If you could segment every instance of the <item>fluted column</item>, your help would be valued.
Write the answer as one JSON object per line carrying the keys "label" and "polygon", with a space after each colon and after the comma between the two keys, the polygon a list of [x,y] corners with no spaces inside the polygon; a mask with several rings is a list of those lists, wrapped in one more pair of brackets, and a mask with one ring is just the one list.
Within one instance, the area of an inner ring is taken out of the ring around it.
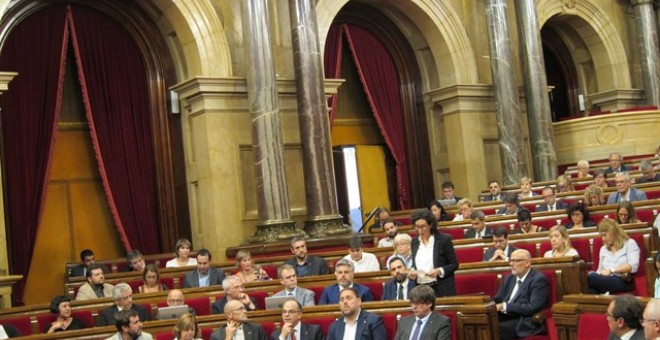
{"label": "fluted column", "polygon": [[335,179],[333,167],[328,110],[324,94],[323,69],[316,17],[314,0],[290,0],[289,5],[298,105],[298,118],[301,136],[301,143],[303,154],[303,163],[307,212],[307,218],[305,222],[305,231],[313,237],[318,237],[349,232],[350,228],[343,225],[343,219],[339,214]]}
{"label": "fluted column", "polygon": [[552,129],[552,120],[548,95],[548,88],[536,8],[534,0],[515,0],[515,5],[520,47],[520,54],[523,66],[523,77],[527,110],[527,117],[533,168],[533,178],[537,181],[555,180],[557,173],[557,168]]}
{"label": "fluted column", "polygon": [[505,185],[518,183],[520,178],[526,175],[526,162],[524,148],[524,137],[520,114],[519,97],[513,75],[514,71],[510,37],[507,24],[506,9],[506,0],[485,0],[485,9],[488,29],[491,71],[495,98],[496,114],[499,136],[499,144],[503,181]]}
{"label": "fluted column", "polygon": [[660,106],[660,54],[658,42],[656,18],[654,14],[653,4],[653,0],[631,0],[631,4],[634,10],[640,54],[642,73],[644,85],[644,92],[647,104],[650,105]]}
{"label": "fluted column", "polygon": [[245,45],[246,68],[249,111],[251,115],[251,127],[259,220],[256,233],[249,240],[254,243],[278,241],[280,234],[285,234],[289,237],[296,235],[295,222],[291,219],[283,156],[279,108],[274,59],[270,33],[267,0],[242,0],[242,17]]}

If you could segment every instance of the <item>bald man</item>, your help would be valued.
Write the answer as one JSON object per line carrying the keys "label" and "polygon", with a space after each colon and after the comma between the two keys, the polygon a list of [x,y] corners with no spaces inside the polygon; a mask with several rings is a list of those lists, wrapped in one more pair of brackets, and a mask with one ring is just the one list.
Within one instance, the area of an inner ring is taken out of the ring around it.
{"label": "bald man", "polygon": [[247,321],[247,311],[245,306],[240,300],[230,300],[224,306],[224,312],[226,316],[227,323],[212,333],[211,340],[219,340],[240,338],[246,340],[265,340],[267,339],[263,328],[259,325]]}
{"label": "bald man", "polygon": [[[173,289],[168,292],[168,293],[166,301],[168,306],[169,307],[180,306],[185,305],[185,300],[184,295],[182,291],[178,289]],[[188,307],[188,312],[191,314],[196,315],[196,312],[194,308],[190,307]]]}
{"label": "bald man", "polygon": [[650,299],[643,313],[643,320],[642,324],[644,331],[645,336],[647,340],[655,340],[660,338],[660,299]]}

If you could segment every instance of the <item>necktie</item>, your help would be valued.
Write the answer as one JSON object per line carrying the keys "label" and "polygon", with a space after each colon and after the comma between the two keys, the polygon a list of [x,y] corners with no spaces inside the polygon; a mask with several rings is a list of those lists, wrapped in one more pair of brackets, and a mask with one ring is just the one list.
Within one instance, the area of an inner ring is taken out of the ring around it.
{"label": "necktie", "polygon": [[419,340],[420,333],[422,322],[421,318],[420,320],[419,318],[416,323],[415,330],[414,328],[413,334],[411,339],[414,340]]}
{"label": "necktie", "polygon": [[519,288],[522,283],[522,280],[518,279],[520,280],[517,280],[517,283],[512,290],[511,295],[510,295],[508,300],[506,301],[508,302],[512,301],[515,297]]}
{"label": "necktie", "polygon": [[291,334],[291,340],[297,340],[297,338],[295,334],[296,334],[295,330],[295,328]]}
{"label": "necktie", "polygon": [[404,295],[403,292],[404,288],[402,284],[399,284],[397,298],[397,300],[402,300],[404,299]]}
{"label": "necktie", "polygon": [[294,295],[293,292],[289,292],[288,295],[289,296],[293,296]]}

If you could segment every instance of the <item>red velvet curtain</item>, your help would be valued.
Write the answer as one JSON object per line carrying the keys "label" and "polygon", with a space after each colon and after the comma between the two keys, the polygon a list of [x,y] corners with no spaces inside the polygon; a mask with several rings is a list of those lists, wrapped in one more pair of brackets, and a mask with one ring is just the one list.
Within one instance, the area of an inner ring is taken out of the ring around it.
{"label": "red velvet curtain", "polygon": [[72,7],[70,25],[72,44],[74,48],[85,108],[97,160],[112,215],[126,249],[139,248],[144,254],[160,252],[156,202],[155,169],[150,120],[151,114],[145,69],[141,55],[130,35],[114,21],[97,11],[83,7]]}
{"label": "red velvet curtain", "polygon": [[[2,140],[3,144],[5,180],[5,203],[8,227],[8,241],[10,245],[10,268],[12,273],[21,274],[27,277],[33,255],[37,231],[41,216],[50,165],[51,149],[53,145],[54,134],[61,107],[61,98],[67,42],[66,11],[64,6],[41,11],[29,16],[13,28],[5,41],[0,58],[0,70],[20,73],[11,81],[8,91],[1,97]],[[17,305],[23,305],[24,279],[16,287],[14,295]]]}
{"label": "red velvet curtain", "polygon": [[374,35],[364,28],[354,25],[343,24],[349,48],[356,64],[357,71],[376,121],[396,163],[397,191],[398,201],[400,209],[410,209],[410,189],[406,156],[404,128],[398,71],[388,50]]}
{"label": "red velvet curtain", "polygon": [[[341,64],[343,49],[343,41],[342,36],[343,26],[339,24],[332,24],[328,33],[326,40],[324,55],[324,71],[326,79],[337,79],[341,77]],[[329,121],[331,128],[333,124],[337,102],[337,94],[333,94],[329,100]]]}

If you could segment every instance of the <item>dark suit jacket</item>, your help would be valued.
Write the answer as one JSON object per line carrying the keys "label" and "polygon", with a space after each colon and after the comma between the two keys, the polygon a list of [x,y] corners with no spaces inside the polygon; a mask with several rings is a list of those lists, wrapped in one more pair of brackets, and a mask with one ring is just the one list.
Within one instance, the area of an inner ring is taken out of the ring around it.
{"label": "dark suit jacket", "polygon": [[[431,311],[431,314],[427,323],[424,327],[423,331],[420,335],[419,339],[430,340],[451,340],[451,322],[449,318],[441,314]],[[413,315],[412,315],[401,318],[398,326],[395,340],[408,340],[410,337],[417,318]]]}
{"label": "dark suit jacket", "polygon": [[[197,269],[195,269],[185,274],[184,284],[184,288],[199,287],[199,274]],[[215,268],[210,268],[209,277],[209,286],[217,285],[221,285],[225,277],[224,273],[220,270]]]}
{"label": "dark suit jacket", "polygon": [[[450,236],[442,233],[436,232],[434,235],[433,263],[435,268],[441,267],[445,273],[443,278],[438,277],[437,281],[441,295],[444,296],[452,296],[457,294],[455,287],[454,273],[457,269],[459,264],[455,253],[453,244]],[[413,266],[417,269],[415,262],[415,258],[420,245],[419,235],[412,239],[411,245],[412,249]]]}
{"label": "dark suit jacket", "polygon": [[[226,297],[225,295],[222,299],[215,301],[212,305],[212,313],[215,314],[220,314],[224,313],[224,307],[228,301],[227,295]],[[251,302],[255,305],[255,309],[251,309],[247,306],[245,306],[248,311],[252,311],[256,310],[256,300],[252,297],[250,297]]]}
{"label": "dark suit jacket", "polygon": [[[489,261],[492,256],[494,255],[496,248],[492,247],[491,247],[484,253],[484,257],[483,260],[485,261]],[[518,248],[511,244],[508,244],[507,257],[510,258],[511,258],[511,253],[516,250],[518,249]]]}
{"label": "dark suit jacket", "polygon": [[[555,210],[562,210],[566,209],[566,204],[561,201],[557,200],[555,203]],[[544,203],[545,204],[538,205],[535,210],[536,212],[549,211],[549,209],[548,205]]]}
{"label": "dark suit jacket", "polygon": [[[468,227],[465,232],[465,238],[468,239],[475,238],[476,232],[472,227]],[[492,229],[486,226],[484,230],[484,236],[481,238],[486,237],[492,237]]]}
{"label": "dark suit jacket", "polygon": [[[98,320],[99,326],[115,325],[115,321],[114,316],[119,311],[116,305],[111,306],[102,310]],[[135,304],[134,303],[130,309],[137,312],[139,316],[140,321],[142,322],[151,320],[151,316],[149,311],[143,307]]]}
{"label": "dark suit jacket", "polygon": [[625,172],[633,170],[630,168],[632,167],[622,164],[619,171],[614,171],[611,166],[608,166],[605,171],[605,174],[609,174],[617,172]]}
{"label": "dark suit jacket", "polygon": [[[640,328],[635,331],[630,339],[631,340],[646,340],[646,339],[643,328]],[[616,336],[611,331],[607,339],[608,340],[620,340],[620,337]]]}
{"label": "dark suit jacket", "polygon": [[[263,329],[260,325],[256,324],[247,321],[243,321],[243,329],[245,340],[268,340]],[[224,340],[225,336],[226,324],[221,327],[213,332],[211,335],[211,340]]]}
{"label": "dark suit jacket", "polygon": [[485,202],[487,201],[497,201],[502,199],[502,195],[500,194],[497,200],[495,200],[493,196],[492,195],[488,195],[484,197],[483,201]]}
{"label": "dark suit jacket", "polygon": [[[357,321],[356,340],[380,340],[387,339],[387,335],[383,319],[378,315],[372,314],[364,310],[361,310]],[[335,320],[330,326],[326,340],[343,340],[345,327],[344,317]]]}
{"label": "dark suit jacket", "polygon": [[[326,263],[324,259],[318,256],[308,255],[305,263],[309,266],[308,274],[303,276],[324,275],[330,274]],[[296,268],[296,273],[299,278],[303,275],[298,275],[298,266],[297,259],[294,255],[294,257],[286,261],[285,264],[288,264]]]}
{"label": "dark suit jacket", "polygon": [[660,173],[656,173],[654,177],[650,179],[647,178],[643,176],[636,179],[635,182],[636,183],[643,183],[656,182],[660,182]]}
{"label": "dark suit jacket", "polygon": [[[336,304],[339,303],[339,298],[340,292],[338,284],[334,284],[329,286],[325,287],[319,300],[318,305]],[[362,302],[370,301],[374,301],[373,295],[371,293],[368,287],[355,283],[354,282],[353,288],[357,290],[361,298]]]}
{"label": "dark suit jacket", "polygon": [[[541,333],[545,330],[545,326],[532,322],[532,316],[545,308],[549,297],[549,283],[547,278],[541,273],[531,268],[530,271],[521,286],[520,286],[516,295],[511,302],[507,302],[506,317],[519,318],[515,331],[517,337],[522,338]],[[492,299],[497,303],[506,302],[516,283],[518,278],[514,275],[507,275],[497,294]]]}
{"label": "dark suit jacket", "polygon": [[[397,300],[398,282],[393,278],[385,282],[383,289],[381,300],[385,301],[386,300]],[[410,294],[412,289],[416,286],[416,282],[414,280],[408,279],[407,296],[407,300],[409,300]]]}
{"label": "dark suit jacket", "polygon": [[[72,268],[71,269],[69,273],[70,278],[71,277],[82,277],[86,276],[85,267],[87,267],[83,264],[81,263],[76,266]],[[106,274],[111,273],[110,269],[106,266],[104,265],[100,265],[101,268],[104,274]]]}
{"label": "dark suit jacket", "polygon": [[[320,326],[312,324],[302,323],[301,322],[300,338],[297,340],[323,340],[323,334]],[[271,335],[272,340],[279,340],[279,338],[281,331],[280,329],[276,329]]]}

